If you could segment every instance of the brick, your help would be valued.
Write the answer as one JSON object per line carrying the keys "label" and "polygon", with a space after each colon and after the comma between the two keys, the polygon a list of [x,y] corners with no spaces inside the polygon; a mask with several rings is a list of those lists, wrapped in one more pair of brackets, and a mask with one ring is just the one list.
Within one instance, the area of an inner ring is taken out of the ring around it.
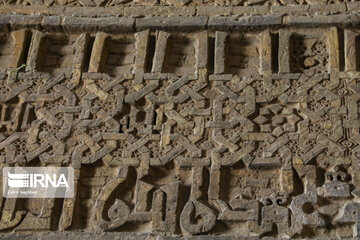
{"label": "brick", "polygon": [[230,7],[220,6],[216,7],[212,6],[200,6],[196,8],[196,15],[201,16],[209,16],[207,17],[214,16],[228,16],[232,14],[232,8]]}
{"label": "brick", "polygon": [[348,11],[353,12],[357,12],[360,6],[360,3],[358,2],[347,2],[346,5]]}
{"label": "brick", "polygon": [[83,6],[81,7],[67,7],[64,9],[64,13],[62,15],[72,16],[77,17],[86,17],[90,18],[101,17],[122,16],[124,16],[124,7],[113,7],[109,9],[104,8],[100,8],[88,7]]}
{"label": "brick", "polygon": [[272,6],[270,9],[271,14],[291,15],[293,14],[300,15],[304,15],[308,13],[309,9],[309,5],[298,5],[296,6]]}
{"label": "brick", "polygon": [[34,16],[28,15],[13,15],[11,16],[10,25],[12,29],[17,29],[25,27],[31,27],[36,28],[40,26],[43,18],[43,16],[39,15],[38,16],[32,15]]}
{"label": "brick", "polygon": [[[232,8],[232,15],[266,15],[270,13],[270,7],[268,6],[236,6]],[[299,7],[298,5],[297,7]]]}
{"label": "brick", "polygon": [[62,25],[66,31],[72,31],[76,30],[89,31],[98,31],[100,30],[106,32],[125,32],[132,31],[134,26],[135,20],[132,18],[117,18],[113,17],[105,18],[96,18],[74,17],[67,17],[69,16],[63,18]]}
{"label": "brick", "polygon": [[59,30],[59,29],[61,25],[61,17],[57,16],[45,16],[42,20],[41,27],[46,30],[44,31],[55,30]]}
{"label": "brick", "polygon": [[127,16],[134,16],[139,17],[152,15],[157,16],[191,16],[195,15],[196,11],[195,7],[187,6],[183,7],[165,6],[160,7],[158,6],[150,6],[145,8],[142,6],[132,6],[130,7],[125,7],[124,11],[124,15]]}
{"label": "brick", "polygon": [[348,26],[355,22],[360,18],[354,15],[337,14],[339,15],[323,16],[288,16],[284,17],[283,23],[287,25],[294,26],[306,26],[310,27],[329,26]]}
{"label": "brick", "polygon": [[309,7],[308,14],[316,15],[318,14],[325,15],[341,13],[346,11],[346,7],[345,3],[341,3],[339,4],[335,4],[325,5],[321,4],[317,5],[310,5]]}
{"label": "brick", "polygon": [[281,25],[281,17],[277,16],[247,16],[245,17],[241,17],[237,18],[233,17],[210,17],[208,25],[210,30],[235,30],[244,28],[249,27],[259,27],[276,26]]}
{"label": "brick", "polygon": [[146,18],[136,19],[136,28],[138,31],[146,29],[157,30],[189,31],[192,31],[205,29],[207,22],[207,18],[205,17],[179,17],[173,16],[175,17],[160,17]]}

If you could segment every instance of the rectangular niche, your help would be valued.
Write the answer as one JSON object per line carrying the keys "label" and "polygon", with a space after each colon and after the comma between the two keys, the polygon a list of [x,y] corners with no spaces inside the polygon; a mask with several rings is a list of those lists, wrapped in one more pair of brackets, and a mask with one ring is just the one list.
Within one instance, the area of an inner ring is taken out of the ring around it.
{"label": "rectangular niche", "polygon": [[107,38],[105,42],[104,57],[104,61],[103,65],[102,72],[109,74],[111,76],[126,75],[131,74],[134,66],[136,54],[135,41],[134,36],[126,35],[120,36],[111,36]]}
{"label": "rectangular niche", "polygon": [[234,33],[229,35],[226,42],[226,72],[234,75],[245,76],[253,75],[257,73],[260,65],[259,54],[259,50],[260,42],[258,38],[257,39],[257,34],[251,33],[242,34],[238,33]]}
{"label": "rectangular niche", "polygon": [[[9,68],[14,69],[20,66],[25,63],[30,42],[30,38],[31,34],[25,29],[21,29],[23,30],[19,30],[7,33],[0,33],[0,72],[6,72]],[[19,71],[23,71],[25,69],[20,67]]]}
{"label": "rectangular niche", "polygon": [[62,73],[68,70],[72,69],[74,60],[75,49],[76,41],[78,37],[77,35],[68,35],[60,33],[55,33],[53,34],[46,34],[42,40],[40,46],[39,53],[37,61],[37,70],[40,71],[49,73],[52,75],[57,75]]}
{"label": "rectangular niche", "polygon": [[13,49],[13,40],[9,35],[8,33],[1,33],[0,36],[0,70],[1,72],[5,72],[8,66],[9,60],[9,59],[12,55]]}
{"label": "rectangular niche", "polygon": [[325,34],[321,33],[312,32],[306,33],[292,33],[290,37],[289,49],[290,61],[290,72],[297,73],[304,73],[310,71],[314,73],[326,72],[328,69],[329,56],[327,38]]}
{"label": "rectangular niche", "polygon": [[196,40],[194,37],[185,35],[171,35],[168,40],[167,43],[165,59],[163,68],[163,72],[168,73],[172,73],[178,76],[193,74],[195,73],[196,57]]}

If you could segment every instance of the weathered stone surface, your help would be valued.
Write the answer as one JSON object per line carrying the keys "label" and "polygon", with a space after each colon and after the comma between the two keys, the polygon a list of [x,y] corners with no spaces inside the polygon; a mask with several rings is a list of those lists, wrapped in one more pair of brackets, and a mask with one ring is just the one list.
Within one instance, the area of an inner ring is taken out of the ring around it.
{"label": "weathered stone surface", "polygon": [[126,7],[124,10],[124,15],[127,16],[145,16],[143,17],[155,15],[156,16],[191,16],[196,14],[196,8],[194,7],[177,7],[171,6],[155,7],[149,6],[145,8],[142,6],[133,6],[131,7]]}
{"label": "weathered stone surface", "polygon": [[153,17],[141,18],[136,20],[136,29],[139,30],[149,29],[168,30],[179,31],[177,30],[188,31],[200,30],[205,29],[208,20],[207,18],[203,16],[195,17],[184,17],[174,16],[172,17]]}
{"label": "weathered stone surface", "polygon": [[117,18],[113,17],[109,18],[90,18],[72,17],[68,16],[63,18],[62,24],[65,30],[70,31],[75,31],[79,30],[84,31],[98,31],[100,30],[106,32],[128,32],[133,30],[135,22],[134,18]]}
{"label": "weathered stone surface", "polygon": [[277,26],[281,24],[283,19],[279,16],[245,16],[243,17],[211,17],[209,20],[209,24],[208,22],[209,29],[214,30],[236,30],[249,27],[262,27]]}
{"label": "weathered stone surface", "polygon": [[358,239],[360,230],[360,175],[359,118],[360,86],[359,19],[357,2],[312,1],[204,0],[82,0],[76,1],[31,0],[27,1],[3,1],[0,12],[0,168],[8,166],[72,166],[75,170],[75,197],[71,199],[0,199],[0,239],[125,239],[158,240],[319,239]]}

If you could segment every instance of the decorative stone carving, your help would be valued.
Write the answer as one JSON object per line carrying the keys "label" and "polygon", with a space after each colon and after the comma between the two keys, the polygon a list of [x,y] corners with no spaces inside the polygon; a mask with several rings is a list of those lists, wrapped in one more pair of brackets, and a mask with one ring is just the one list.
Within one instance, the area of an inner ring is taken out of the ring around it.
{"label": "decorative stone carving", "polygon": [[[358,237],[360,142],[359,131],[360,67],[358,39],[360,34],[356,27],[354,14],[343,14],[338,23],[345,23],[339,27],[328,27],[334,21],[332,13],[345,4],[322,5],[330,16],[317,15],[310,28],[300,28],[291,15],[262,16],[263,6],[258,8],[256,16],[241,16],[253,5],[266,4],[268,11],[281,13],[284,9],[276,4],[297,5],[296,1],[172,1],[47,1],[48,15],[3,15],[0,24],[4,29],[0,37],[0,166],[72,166],[75,170],[75,197],[71,199],[0,199],[1,206],[0,227],[6,237],[36,231],[70,233],[93,232],[102,236],[113,236],[111,231],[126,239],[243,239],[278,238],[337,239]],[[145,17],[138,7],[143,5],[174,14],[169,17]],[[70,5],[97,12],[95,18],[83,18]],[[229,15],[237,13],[237,17],[205,15],[209,11],[217,11],[226,3],[239,7],[224,8],[218,15]],[[132,17],[111,17],[106,14],[109,8],[121,15],[131,12]],[[43,2],[25,1],[23,11],[31,6],[41,6]],[[61,16],[54,13],[56,5],[66,5]],[[20,3],[5,1],[5,12]],[[304,9],[317,12],[312,3],[308,2]],[[347,9],[355,8],[356,3],[345,3]],[[297,21],[308,21],[307,16],[300,16]],[[119,5],[125,8],[110,8]]]}

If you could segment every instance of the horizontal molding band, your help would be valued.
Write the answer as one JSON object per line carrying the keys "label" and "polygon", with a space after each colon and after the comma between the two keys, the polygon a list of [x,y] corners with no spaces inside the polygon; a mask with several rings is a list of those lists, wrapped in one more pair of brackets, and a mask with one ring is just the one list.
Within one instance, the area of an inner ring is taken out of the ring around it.
{"label": "horizontal molding band", "polygon": [[328,15],[346,13],[358,13],[360,8],[360,2],[345,2],[347,3],[300,5],[272,6],[185,6],[138,6],[140,5],[126,6],[96,7],[84,6],[66,6],[56,5],[49,7],[44,5],[28,6],[24,6],[19,4],[9,5],[2,5],[0,8],[0,14],[8,14],[12,13],[21,14],[34,14],[34,13],[46,15],[73,16],[80,16],[95,17],[114,16],[138,17],[147,16],[205,16],[209,17],[220,16],[248,15],[255,15],[284,14],[298,16],[309,15]]}
{"label": "horizontal molding band", "polygon": [[277,15],[255,16],[249,16],[237,17],[233,16],[225,17],[216,17],[194,16],[184,17],[180,16],[136,18],[134,17],[110,17],[92,18],[68,16],[58,16],[28,15],[13,14],[9,15],[0,15],[0,26],[3,31],[15,30],[28,27],[43,30],[86,31],[92,32],[97,31],[109,32],[114,33],[134,32],[148,29],[152,30],[181,31],[185,32],[202,30],[225,31],[233,31],[245,29],[262,29],[272,27],[300,27],[304,28],[325,27],[352,27],[356,28],[360,22],[360,16],[355,14],[339,14],[327,16],[287,16]]}
{"label": "horizontal molding band", "polygon": [[87,232],[39,232],[37,233],[17,233],[0,235],[0,238],[4,240],[13,240],[17,239],[36,240],[59,239],[59,240],[66,239],[76,239],[91,240],[95,239],[100,240],[111,240],[115,239],[120,240],[132,239],[145,240],[256,240],[261,238],[255,236],[249,237],[234,235],[208,236],[189,236],[185,237],[177,236],[166,236],[156,235],[149,233],[140,233],[118,232],[110,232],[98,234]]}

